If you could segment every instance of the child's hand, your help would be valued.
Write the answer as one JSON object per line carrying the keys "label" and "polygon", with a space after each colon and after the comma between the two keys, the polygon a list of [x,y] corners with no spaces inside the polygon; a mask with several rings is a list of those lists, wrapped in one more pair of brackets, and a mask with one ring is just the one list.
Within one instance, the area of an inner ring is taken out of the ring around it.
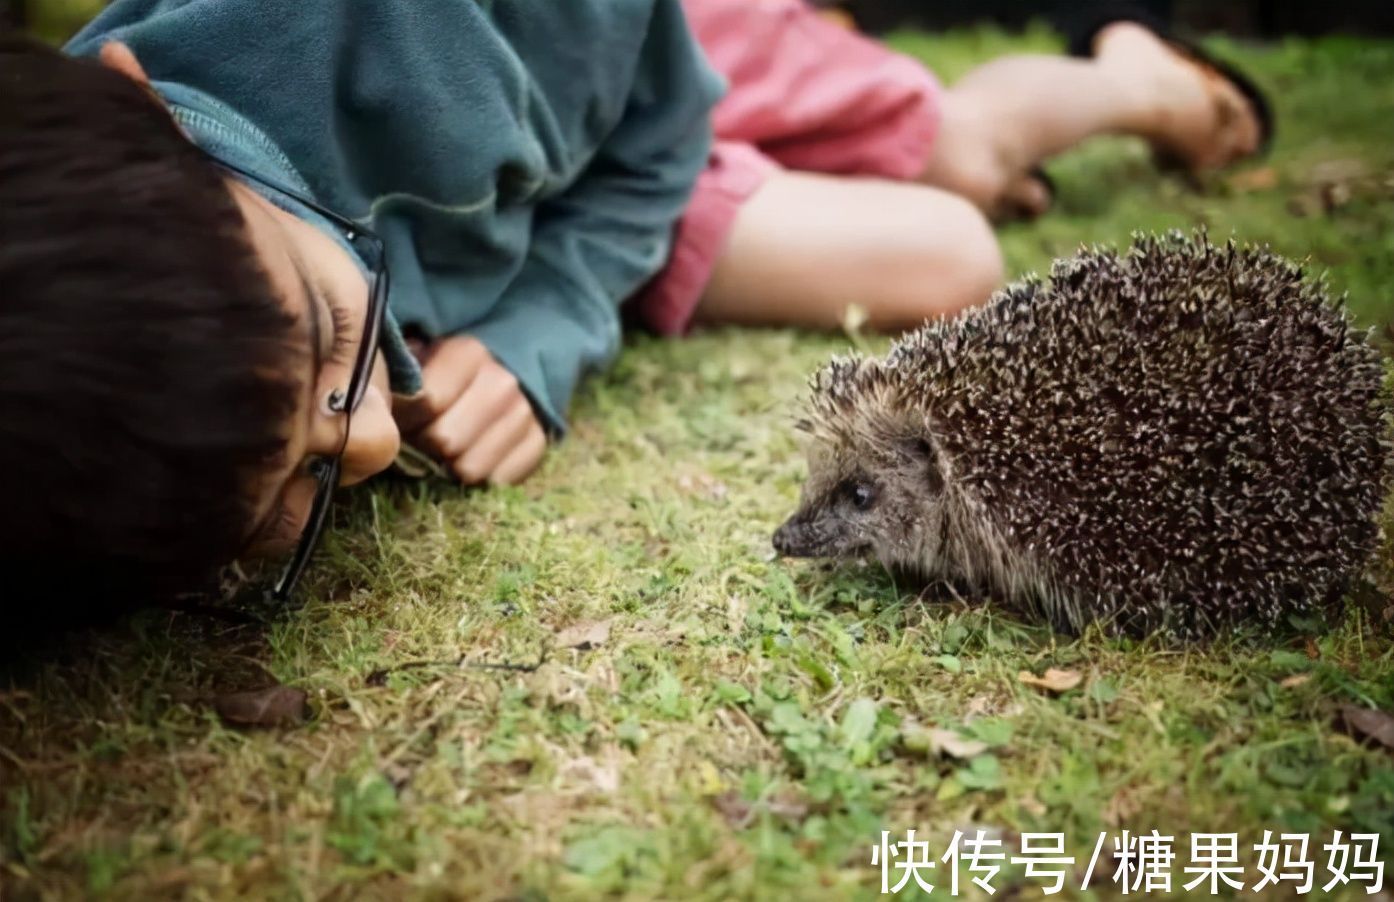
{"label": "child's hand", "polygon": [[546,436],[528,400],[512,374],[499,364],[479,340],[463,336],[438,341],[417,355],[423,362],[423,392],[411,401],[394,404],[394,413],[405,437],[418,448],[436,457],[465,484],[517,484],[534,471],[541,461],[546,449]]}

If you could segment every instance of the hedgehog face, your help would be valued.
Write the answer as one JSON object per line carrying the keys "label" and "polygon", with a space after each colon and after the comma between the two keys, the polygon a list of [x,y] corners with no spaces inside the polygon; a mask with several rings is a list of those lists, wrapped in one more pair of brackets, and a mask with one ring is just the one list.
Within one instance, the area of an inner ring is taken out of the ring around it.
{"label": "hedgehog face", "polygon": [[809,473],[797,511],[775,533],[773,543],[779,554],[792,557],[854,557],[871,554],[889,566],[919,556],[925,548],[925,531],[942,519],[943,480],[938,475],[930,442],[920,436],[879,434],[879,430],[858,435],[816,440],[809,452]]}

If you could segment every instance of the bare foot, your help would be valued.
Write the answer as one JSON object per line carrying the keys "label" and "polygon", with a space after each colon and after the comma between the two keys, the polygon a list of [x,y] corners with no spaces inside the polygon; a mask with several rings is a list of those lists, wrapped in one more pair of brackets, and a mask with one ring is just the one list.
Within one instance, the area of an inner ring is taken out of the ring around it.
{"label": "bare foot", "polygon": [[1145,111],[1137,127],[1162,153],[1176,159],[1193,171],[1216,169],[1257,152],[1262,137],[1260,120],[1251,103],[1233,83],[1207,64],[1190,57],[1143,26],[1129,22],[1117,22],[1101,30],[1095,40],[1095,58],[1123,84],[1138,92],[1138,109]]}
{"label": "bare foot", "polygon": [[993,111],[979,103],[965,102],[951,91],[942,100],[942,124],[920,181],[966,198],[993,222],[1035,218],[1048,211],[1053,199],[1049,187],[1038,178],[1024,170],[1028,162],[1016,159],[1015,149],[1000,140],[1001,126]]}

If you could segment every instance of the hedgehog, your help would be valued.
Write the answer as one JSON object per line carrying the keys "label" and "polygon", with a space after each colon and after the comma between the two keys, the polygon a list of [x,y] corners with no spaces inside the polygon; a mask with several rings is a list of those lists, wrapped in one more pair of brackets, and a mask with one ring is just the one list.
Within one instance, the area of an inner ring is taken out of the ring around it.
{"label": "hedgehog", "polygon": [[808,474],[797,509],[773,536],[776,551],[787,557],[876,558],[891,571],[956,585],[1007,603],[1074,634],[1097,622],[1111,632],[1197,638],[1248,625],[1271,629],[1292,615],[1319,614],[1341,598],[1380,540],[1378,514],[1394,476],[1391,405],[1381,355],[1319,283],[1306,279],[1302,267],[1261,248],[1213,244],[1205,234],[1137,236],[1126,253],[1096,247],[1055,263],[1047,280],[1030,278],[998,291],[986,305],[905,335],[881,358],[837,357],[812,378],[810,414],[797,424],[808,436]]}

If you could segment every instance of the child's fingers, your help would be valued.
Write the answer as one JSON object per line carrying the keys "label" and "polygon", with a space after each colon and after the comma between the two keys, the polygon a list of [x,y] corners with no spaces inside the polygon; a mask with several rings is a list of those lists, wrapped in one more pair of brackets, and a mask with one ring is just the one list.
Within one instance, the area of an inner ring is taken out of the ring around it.
{"label": "child's fingers", "polygon": [[435,420],[452,407],[491,358],[487,350],[479,341],[471,337],[459,336],[437,342],[428,349],[422,369],[422,391],[415,397],[397,400],[394,404],[394,416],[403,432],[412,434]]}
{"label": "child's fingers", "polygon": [[526,437],[535,420],[530,405],[520,396],[519,401],[488,427],[478,440],[471,444],[466,452],[456,459],[452,469],[464,484],[478,484],[491,480],[496,469]]}
{"label": "child's fingers", "polygon": [[502,417],[516,403],[526,401],[513,375],[490,361],[449,407],[421,431],[420,439],[427,449],[444,460],[453,460],[471,448],[490,426]]}
{"label": "child's fingers", "polygon": [[513,485],[521,482],[535,471],[544,458],[547,446],[546,436],[540,424],[534,419],[526,436],[495,469],[490,481],[499,485]]}

